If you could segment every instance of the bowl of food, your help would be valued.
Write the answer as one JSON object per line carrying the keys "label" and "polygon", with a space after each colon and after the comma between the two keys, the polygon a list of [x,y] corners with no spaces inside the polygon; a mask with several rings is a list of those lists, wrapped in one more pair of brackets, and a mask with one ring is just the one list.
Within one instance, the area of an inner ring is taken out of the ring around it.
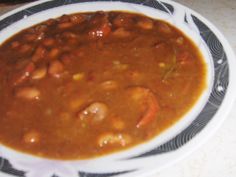
{"label": "bowl of food", "polygon": [[0,114],[0,163],[0,170],[11,175],[32,177],[37,176],[89,176],[93,177],[118,176],[147,176],[179,160],[200,146],[209,136],[215,132],[226,116],[235,98],[233,91],[236,85],[233,79],[235,72],[232,68],[235,64],[233,51],[221,33],[208,21],[200,15],[190,9],[172,1],[159,1],[155,0],[141,1],[67,1],[45,0],[26,5],[4,15],[0,19],[0,97],[1,101]]}

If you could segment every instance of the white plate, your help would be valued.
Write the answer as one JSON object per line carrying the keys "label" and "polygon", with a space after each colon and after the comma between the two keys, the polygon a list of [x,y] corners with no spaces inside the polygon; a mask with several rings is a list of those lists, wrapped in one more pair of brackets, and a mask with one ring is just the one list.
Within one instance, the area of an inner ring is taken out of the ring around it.
{"label": "white plate", "polygon": [[48,19],[71,13],[79,12],[103,10],[126,10],[141,13],[157,19],[161,19],[167,21],[183,31],[200,49],[205,59],[207,67],[207,81],[208,87],[204,91],[196,105],[179,121],[173,126],[165,131],[159,136],[148,142],[128,150],[95,159],[75,161],[62,161],[45,159],[17,152],[4,146],[0,146],[0,171],[3,173],[17,176],[38,177],[48,177],[52,176],[69,177],[97,177],[118,176],[122,177],[135,176],[148,176],[179,160],[187,155],[198,147],[208,139],[219,127],[229,111],[235,98],[236,80],[232,79],[236,76],[236,72],[231,68],[236,67],[235,58],[232,50],[228,43],[221,33],[208,21],[203,17],[190,9],[179,4],[168,0],[145,0],[147,1],[139,0],[109,0],[95,1],[85,0],[42,0],[17,9],[0,17],[0,44],[14,34],[23,29]]}

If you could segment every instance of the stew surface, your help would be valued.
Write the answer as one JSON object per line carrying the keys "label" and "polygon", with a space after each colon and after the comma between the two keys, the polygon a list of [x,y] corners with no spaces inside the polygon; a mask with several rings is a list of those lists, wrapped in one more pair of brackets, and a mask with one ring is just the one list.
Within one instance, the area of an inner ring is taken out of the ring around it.
{"label": "stew surface", "polygon": [[64,15],[56,19],[51,19],[24,30],[15,35],[3,43],[0,47],[0,98],[1,102],[0,111],[0,142],[7,146],[20,151],[43,157],[57,159],[81,159],[94,157],[125,149],[149,140],[178,121],[194,104],[198,99],[206,85],[206,67],[203,59],[197,47],[180,31],[166,22],[152,19],[142,15],[123,12],[96,12]]}

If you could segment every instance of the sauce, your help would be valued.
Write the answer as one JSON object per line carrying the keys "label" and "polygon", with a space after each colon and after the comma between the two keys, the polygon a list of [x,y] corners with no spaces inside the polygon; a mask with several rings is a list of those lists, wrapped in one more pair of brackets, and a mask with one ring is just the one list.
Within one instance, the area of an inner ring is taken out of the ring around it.
{"label": "sauce", "polygon": [[198,48],[180,31],[166,22],[152,19],[142,15],[123,12],[96,12],[64,15],[56,19],[51,19],[22,31],[12,37],[0,46],[0,98],[1,102],[0,113],[0,142],[5,145],[17,150],[38,156],[55,159],[82,159],[96,157],[129,148],[151,139],[178,121],[195,104],[205,87],[206,78],[206,67]]}

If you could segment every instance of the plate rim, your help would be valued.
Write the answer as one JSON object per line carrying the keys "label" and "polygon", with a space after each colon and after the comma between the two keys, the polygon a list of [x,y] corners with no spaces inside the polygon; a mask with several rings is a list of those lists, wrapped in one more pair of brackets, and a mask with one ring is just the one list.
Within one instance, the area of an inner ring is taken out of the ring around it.
{"label": "plate rim", "polygon": [[[222,124],[227,117],[231,110],[236,97],[236,94],[233,92],[236,88],[236,82],[233,82],[233,76],[236,76],[236,70],[234,71],[231,67],[236,66],[235,57],[234,51],[226,39],[223,35],[211,22],[201,15],[195,11],[179,3],[173,1],[167,0],[161,0],[162,2],[166,2],[171,4],[175,4],[179,6],[182,6],[182,8],[186,9],[196,16],[202,21],[219,37],[222,44],[227,55],[229,56],[227,62],[228,60],[229,66],[229,83],[228,88],[223,101],[219,109],[207,125],[207,127],[203,128],[196,136],[183,146],[179,149],[185,149],[182,157],[171,162],[172,163],[166,166],[168,166],[184,158],[204,144],[217,130]],[[24,5],[19,8],[13,10],[13,11],[3,14],[5,15],[0,16],[0,20],[1,20],[26,8],[31,7],[35,5],[40,4],[44,2],[51,1],[49,0],[40,0],[42,1],[38,1]],[[208,128],[211,127],[211,131],[207,132]],[[198,141],[197,140],[197,139],[202,139],[197,143],[193,143]],[[200,138],[200,137],[204,137],[205,138]],[[157,170],[154,171],[157,172]],[[215,118],[217,117],[218,119]]]}

